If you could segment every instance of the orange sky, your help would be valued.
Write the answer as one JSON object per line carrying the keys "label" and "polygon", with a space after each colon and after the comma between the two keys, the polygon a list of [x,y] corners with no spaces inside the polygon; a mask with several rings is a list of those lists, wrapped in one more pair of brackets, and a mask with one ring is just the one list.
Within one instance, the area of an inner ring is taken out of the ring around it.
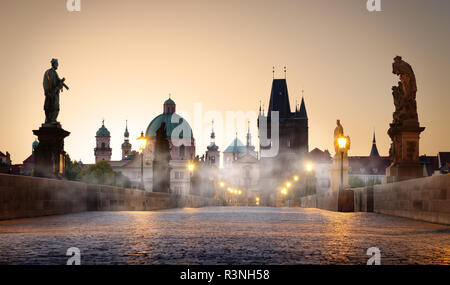
{"label": "orange sky", "polygon": [[[450,96],[446,87],[450,72],[450,1],[429,0],[405,1],[382,0],[382,12],[368,13],[365,0],[316,0],[312,1],[290,0],[184,0],[144,1],[82,0],[81,12],[68,12],[63,0],[5,0],[0,3],[0,33],[1,37],[0,68],[0,151],[12,153],[13,163],[20,163],[31,153],[32,132],[44,121],[42,77],[52,57],[60,59],[59,75],[67,78],[70,91],[61,94],[61,111],[58,119],[71,134],[65,141],[65,150],[74,158],[89,163],[94,161],[95,134],[103,119],[112,136],[113,159],[120,159],[125,120],[129,121],[132,144],[154,117],[162,112],[162,103],[171,93],[179,111],[187,113],[197,141],[197,154],[204,154],[209,134],[209,118],[201,115],[194,126],[194,104],[201,105],[203,112],[214,111],[225,118],[228,111],[257,112],[260,99],[268,106],[272,75],[272,66],[276,66],[276,77],[283,77],[282,68],[287,65],[287,77],[292,107],[304,88],[309,121],[310,148],[332,149],[332,135],[336,119],[341,119],[345,132],[352,140],[350,155],[369,155],[372,133],[376,129],[379,152],[387,156],[390,142],[386,132],[392,119],[393,105],[391,86],[396,85],[397,79],[391,72],[392,58],[399,54],[415,69],[418,85],[417,101],[420,124],[427,128],[422,134],[420,154],[434,155],[439,151],[450,151],[449,116]],[[243,142],[246,128],[243,120],[238,127],[228,125],[222,130],[215,130],[221,151],[230,143],[236,129]],[[256,122],[254,117],[252,123],[253,143],[257,142]]]}

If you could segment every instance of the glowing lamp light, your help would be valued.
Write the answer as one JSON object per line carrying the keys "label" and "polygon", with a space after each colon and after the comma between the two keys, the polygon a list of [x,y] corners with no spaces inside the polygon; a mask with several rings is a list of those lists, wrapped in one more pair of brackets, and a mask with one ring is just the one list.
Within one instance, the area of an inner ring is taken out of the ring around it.
{"label": "glowing lamp light", "polygon": [[299,176],[295,175],[293,178],[294,181],[299,181]]}
{"label": "glowing lamp light", "polygon": [[288,189],[284,188],[281,190],[281,194],[283,195],[287,195],[287,190]]}
{"label": "glowing lamp light", "polygon": [[347,142],[347,138],[343,137],[339,137],[338,140],[338,144],[340,149],[345,149]]}
{"label": "glowing lamp light", "polygon": [[137,143],[140,151],[142,151],[146,148],[147,144],[147,139],[144,135],[142,131],[141,133],[141,135],[138,139],[137,137]]}
{"label": "glowing lamp light", "polygon": [[287,183],[286,181],[286,187],[289,188],[293,185],[292,184],[289,180]]}
{"label": "glowing lamp light", "polygon": [[240,190],[238,190],[238,195],[241,195],[242,193],[242,191]]}
{"label": "glowing lamp light", "polygon": [[259,199],[261,198],[257,197],[255,198],[256,202],[259,202],[261,200]]}
{"label": "glowing lamp light", "polygon": [[309,162],[306,166],[306,170],[309,172],[311,172],[313,169],[313,165],[310,163]]}
{"label": "glowing lamp light", "polygon": [[223,181],[219,183],[219,185],[221,188],[225,187],[225,183]]}
{"label": "glowing lamp light", "polygon": [[188,171],[193,172],[195,168],[195,164],[193,163],[188,163],[187,166]]}

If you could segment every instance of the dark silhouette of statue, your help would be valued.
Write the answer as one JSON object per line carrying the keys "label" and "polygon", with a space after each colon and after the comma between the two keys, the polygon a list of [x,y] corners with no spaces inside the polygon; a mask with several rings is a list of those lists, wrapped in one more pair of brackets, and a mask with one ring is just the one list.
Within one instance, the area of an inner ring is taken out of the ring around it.
{"label": "dark silhouette of statue", "polygon": [[393,120],[388,131],[388,134],[392,141],[389,153],[391,164],[386,170],[386,182],[394,182],[415,178],[423,176],[423,169],[419,162],[419,146],[420,134],[425,128],[420,126],[417,112],[416,95],[417,91],[416,78],[413,70],[410,64],[402,60],[402,56],[395,56],[392,66],[394,74],[399,76],[398,86],[392,86],[392,93],[394,101],[395,110],[393,114]]}
{"label": "dark silhouette of statue", "polygon": [[166,126],[163,122],[160,127],[156,132],[156,137],[154,150],[153,171],[153,192],[159,192],[170,193],[170,168],[169,164],[170,158],[170,147],[168,139],[166,132]]}
{"label": "dark silhouette of statue", "polygon": [[393,124],[399,127],[407,125],[412,126],[418,126],[418,119],[416,101],[417,88],[415,75],[411,65],[404,61],[403,61],[401,56],[396,56],[392,65],[393,67],[393,74],[398,75],[400,80],[397,86],[392,86],[392,94],[394,99],[395,111],[393,115]]}
{"label": "dark silhouette of statue", "polygon": [[60,79],[56,71],[59,65],[57,59],[52,59],[51,62],[52,67],[45,72],[43,80],[43,86],[45,94],[45,101],[44,105],[45,115],[46,116],[45,121],[45,125],[58,125],[57,119],[59,112],[59,94],[64,88],[69,89],[64,82],[65,78]]}

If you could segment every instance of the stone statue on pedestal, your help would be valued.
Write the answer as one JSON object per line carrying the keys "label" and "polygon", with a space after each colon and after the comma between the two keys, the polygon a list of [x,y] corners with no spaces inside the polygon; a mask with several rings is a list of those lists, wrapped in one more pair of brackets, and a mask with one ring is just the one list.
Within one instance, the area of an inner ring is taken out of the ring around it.
{"label": "stone statue on pedestal", "polygon": [[153,172],[153,192],[157,192],[170,193],[170,146],[166,132],[166,126],[163,122],[160,127],[156,132],[156,137],[154,149]]}
{"label": "stone statue on pedestal", "polygon": [[52,67],[45,72],[43,80],[43,84],[45,97],[44,109],[45,113],[45,125],[58,125],[57,118],[59,111],[59,95],[60,91],[63,91],[63,88],[69,89],[64,82],[65,78],[60,79],[56,71],[58,68],[59,64],[57,59],[52,59],[51,62]]}
{"label": "stone statue on pedestal", "polygon": [[416,99],[417,88],[415,75],[411,65],[406,62],[400,56],[396,56],[392,65],[394,74],[398,75],[400,80],[397,86],[392,86],[392,93],[394,102],[395,110],[393,114],[393,121],[390,125],[388,133],[392,141],[389,154],[392,163],[386,170],[386,182],[394,182],[423,176],[423,171],[419,163],[419,139],[420,134],[425,128],[419,125],[417,110]]}
{"label": "stone statue on pedestal", "polygon": [[[333,163],[329,170],[330,176],[330,191],[338,191],[341,186],[341,166],[343,169],[343,182],[342,189],[348,188],[349,183],[348,182],[348,170],[349,166],[348,159],[348,151],[350,148],[350,137],[344,135],[344,131],[343,127],[340,122],[340,120],[337,120],[337,125],[334,131],[333,135],[335,151],[335,154],[333,158]],[[346,138],[346,144],[343,150],[339,148],[338,139],[342,137]]]}
{"label": "stone statue on pedestal", "polygon": [[38,137],[39,143],[35,151],[35,160],[34,175],[38,177],[57,178],[63,178],[65,170],[65,161],[64,140],[70,133],[62,128],[57,119],[59,112],[59,93],[64,88],[68,89],[67,85],[64,83],[65,78],[60,79],[56,71],[58,67],[58,59],[52,59],[51,61],[52,67],[45,72],[43,82],[45,97],[44,109],[45,113],[45,121],[38,130],[33,130],[34,135]]}

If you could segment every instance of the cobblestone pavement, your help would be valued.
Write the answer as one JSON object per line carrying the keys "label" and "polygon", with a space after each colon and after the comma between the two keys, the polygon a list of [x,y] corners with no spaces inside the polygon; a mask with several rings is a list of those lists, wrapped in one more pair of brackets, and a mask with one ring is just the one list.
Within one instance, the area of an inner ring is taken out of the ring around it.
{"label": "cobblestone pavement", "polygon": [[369,256],[365,255],[368,248],[377,246],[381,251],[381,264],[450,264],[450,227],[429,223],[371,213],[338,213],[315,209],[288,208],[212,207],[197,209],[182,209],[148,212],[87,212],[67,215],[5,221],[0,221],[0,264],[65,264],[68,258],[65,254],[69,247],[78,247],[81,251],[81,264],[365,264]]}

